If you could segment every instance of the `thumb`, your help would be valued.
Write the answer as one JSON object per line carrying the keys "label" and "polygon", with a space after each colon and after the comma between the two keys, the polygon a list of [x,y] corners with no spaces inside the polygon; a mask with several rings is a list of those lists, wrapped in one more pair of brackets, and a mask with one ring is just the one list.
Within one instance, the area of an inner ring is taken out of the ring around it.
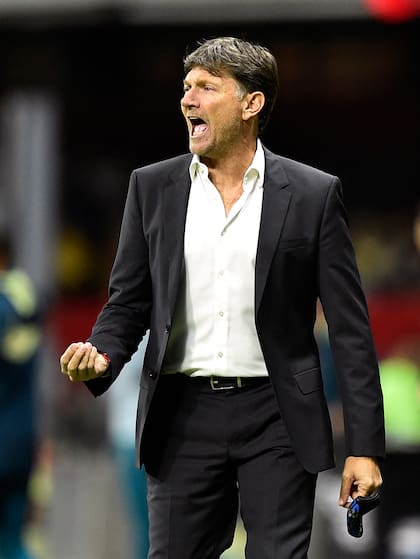
{"label": "thumb", "polygon": [[351,493],[353,482],[353,480],[349,477],[343,477],[342,479],[340,491],[339,501],[339,505],[345,508],[347,504]]}

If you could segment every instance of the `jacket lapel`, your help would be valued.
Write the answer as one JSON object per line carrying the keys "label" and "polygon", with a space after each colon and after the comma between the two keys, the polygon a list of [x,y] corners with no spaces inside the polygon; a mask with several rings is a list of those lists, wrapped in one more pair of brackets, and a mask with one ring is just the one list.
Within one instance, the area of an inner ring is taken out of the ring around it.
{"label": "jacket lapel", "polygon": [[259,236],[257,249],[255,279],[255,309],[256,317],[260,305],[272,259],[280,236],[283,228],[285,218],[289,207],[291,196],[289,190],[284,188],[289,184],[289,181],[280,158],[264,148],[266,159],[266,165],[264,183],[264,188],[262,210]]}
{"label": "jacket lapel", "polygon": [[163,212],[163,220],[165,256],[168,268],[168,298],[172,315],[177,297],[181,272],[183,263],[184,251],[184,239],[186,216],[189,195],[191,184],[189,173],[189,165],[191,158],[189,157],[183,161],[180,171],[174,173],[164,189]]}

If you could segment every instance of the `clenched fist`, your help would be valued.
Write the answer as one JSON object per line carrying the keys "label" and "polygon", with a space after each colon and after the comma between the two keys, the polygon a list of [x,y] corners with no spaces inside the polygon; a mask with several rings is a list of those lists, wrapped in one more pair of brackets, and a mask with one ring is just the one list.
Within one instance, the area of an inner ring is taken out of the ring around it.
{"label": "clenched fist", "polygon": [[69,377],[70,381],[85,381],[97,378],[105,373],[109,366],[109,360],[97,351],[97,348],[89,342],[77,342],[70,345],[60,358],[61,372]]}

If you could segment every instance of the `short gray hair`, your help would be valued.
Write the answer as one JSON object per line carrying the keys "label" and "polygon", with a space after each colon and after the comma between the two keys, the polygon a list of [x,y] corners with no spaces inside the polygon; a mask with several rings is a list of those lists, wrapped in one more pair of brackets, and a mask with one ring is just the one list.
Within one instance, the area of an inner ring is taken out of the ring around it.
{"label": "short gray hair", "polygon": [[263,131],[270,117],[278,93],[278,72],[276,60],[270,51],[265,47],[233,37],[221,37],[202,41],[197,48],[184,58],[184,76],[195,67],[201,67],[214,75],[219,75],[224,71],[230,74],[240,85],[245,92],[262,91],[265,97],[265,104],[258,116],[259,132]]}

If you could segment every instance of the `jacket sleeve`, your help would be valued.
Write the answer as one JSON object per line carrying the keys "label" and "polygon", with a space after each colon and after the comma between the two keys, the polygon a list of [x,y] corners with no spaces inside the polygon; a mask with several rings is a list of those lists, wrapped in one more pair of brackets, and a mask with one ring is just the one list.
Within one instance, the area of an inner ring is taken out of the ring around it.
{"label": "jacket sleeve", "polygon": [[131,357],[149,327],[152,302],[152,291],[149,264],[149,248],[144,233],[139,198],[137,175],[135,171],[131,175],[121,228],[118,246],[109,281],[109,297],[98,317],[88,340],[97,347],[99,351],[106,352],[111,358],[110,375],[86,383],[91,392],[98,395],[105,391],[117,377],[123,366]]}
{"label": "jacket sleeve", "polygon": [[383,405],[376,354],[369,319],[367,305],[360,278],[350,234],[339,179],[333,178],[327,195],[320,229],[318,278],[320,298],[328,325],[330,343],[343,406],[347,455],[383,457],[385,452]]}

